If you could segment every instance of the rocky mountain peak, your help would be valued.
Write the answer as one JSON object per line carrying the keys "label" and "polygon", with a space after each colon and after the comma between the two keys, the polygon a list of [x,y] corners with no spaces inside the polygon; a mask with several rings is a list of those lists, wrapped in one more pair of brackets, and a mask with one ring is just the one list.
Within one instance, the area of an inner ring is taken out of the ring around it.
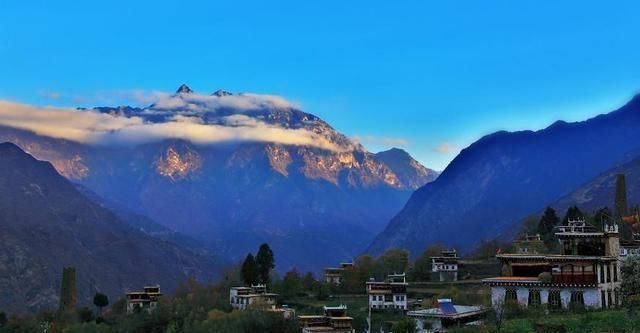
{"label": "rocky mountain peak", "polygon": [[10,156],[25,155],[27,154],[18,147],[18,146],[13,143],[9,142],[2,142],[4,143],[0,143],[0,153],[4,156]]}
{"label": "rocky mountain peak", "polygon": [[220,97],[226,96],[230,96],[233,95],[232,93],[222,89],[219,89],[210,95]]}
{"label": "rocky mountain peak", "polygon": [[190,87],[185,84],[183,84],[176,90],[176,94],[187,94],[195,92],[190,88]]}

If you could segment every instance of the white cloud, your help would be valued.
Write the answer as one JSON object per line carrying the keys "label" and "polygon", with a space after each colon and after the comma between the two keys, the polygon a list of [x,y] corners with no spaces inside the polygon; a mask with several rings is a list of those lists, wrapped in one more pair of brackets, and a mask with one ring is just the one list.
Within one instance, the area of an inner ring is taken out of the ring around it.
{"label": "white cloud", "polygon": [[[125,117],[106,114],[91,110],[79,110],[70,108],[38,107],[0,100],[0,125],[29,130],[41,135],[95,145],[128,144],[136,144],[167,139],[182,139],[201,144],[208,144],[231,141],[247,141],[270,142],[291,145],[303,145],[336,151],[345,150],[324,137],[306,129],[288,129],[267,124],[259,120],[242,115],[226,116],[224,124],[203,124],[200,119],[179,114],[162,123],[145,122],[141,117]],[[257,100],[271,101],[260,96]],[[230,96],[218,98],[223,99]]]}
{"label": "white cloud", "polygon": [[148,92],[141,90],[131,90],[131,91],[119,93],[122,97],[144,106],[154,104],[153,112],[162,112],[162,110],[172,110],[181,109],[184,111],[205,112],[222,108],[230,108],[242,111],[261,108],[300,108],[299,103],[291,102],[280,96],[249,93],[245,93],[234,95],[223,96],[207,95],[201,95],[196,93],[182,94],[178,95],[155,91]]}
{"label": "white cloud", "polygon": [[448,154],[455,153],[458,149],[458,147],[450,143],[445,143],[440,144],[432,149],[432,151],[437,153]]}
{"label": "white cloud", "polygon": [[59,100],[62,96],[63,95],[59,92],[55,91],[45,91],[40,93],[41,96],[50,99],[55,100]]}
{"label": "white cloud", "polygon": [[407,146],[409,143],[407,139],[404,138],[394,137],[374,136],[368,135],[363,136],[356,136],[352,137],[353,140],[363,144],[369,144],[389,146]]}

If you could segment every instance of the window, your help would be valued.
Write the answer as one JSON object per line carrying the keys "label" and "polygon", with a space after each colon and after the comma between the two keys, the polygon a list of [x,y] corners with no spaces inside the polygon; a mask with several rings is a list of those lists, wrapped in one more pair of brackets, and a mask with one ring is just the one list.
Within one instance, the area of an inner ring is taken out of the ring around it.
{"label": "window", "polygon": [[607,264],[606,267],[606,276],[607,282],[611,282],[611,278],[610,265]]}
{"label": "window", "polygon": [[548,298],[548,302],[550,309],[560,309],[562,306],[561,302],[560,291],[558,290],[550,290],[549,293]]}
{"label": "window", "polygon": [[604,283],[605,281],[604,272],[604,268],[602,264],[600,264],[600,278],[599,283]]}
{"label": "window", "polygon": [[540,290],[535,290],[535,289],[529,291],[528,305],[531,306],[541,305],[541,301]]}
{"label": "window", "polygon": [[508,288],[510,289],[506,289],[505,294],[505,303],[512,302],[517,302],[517,293],[515,289]]}
{"label": "window", "polygon": [[612,297],[612,293],[610,290],[608,291],[607,292],[608,307],[612,307],[613,306]]}
{"label": "window", "polygon": [[601,290],[601,306],[603,309],[606,308],[606,302],[605,291],[603,290]]}
{"label": "window", "polygon": [[616,282],[618,281],[618,273],[617,264],[613,264],[613,281]]}
{"label": "window", "polygon": [[583,291],[572,291],[571,294],[570,304],[573,306],[584,306],[584,298]]}

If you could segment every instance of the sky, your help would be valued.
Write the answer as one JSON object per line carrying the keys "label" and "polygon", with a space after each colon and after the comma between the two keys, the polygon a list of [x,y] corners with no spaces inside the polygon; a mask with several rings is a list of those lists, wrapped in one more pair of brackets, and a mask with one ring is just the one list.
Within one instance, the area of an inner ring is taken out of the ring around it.
{"label": "sky", "polygon": [[132,92],[174,91],[182,82],[203,95],[219,89],[281,96],[330,123],[337,130],[360,141],[373,152],[397,146],[408,151],[427,167],[443,170],[461,149],[483,136],[497,130],[542,129],[556,120],[578,121],[616,109],[640,91],[640,19],[640,1],[562,1],[274,1],[24,1],[0,0],[0,100],[32,105],[65,107],[132,104]]}

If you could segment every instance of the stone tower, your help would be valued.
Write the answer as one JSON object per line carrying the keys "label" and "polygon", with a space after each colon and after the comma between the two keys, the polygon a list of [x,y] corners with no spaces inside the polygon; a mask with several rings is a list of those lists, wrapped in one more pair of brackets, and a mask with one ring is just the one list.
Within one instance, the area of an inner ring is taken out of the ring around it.
{"label": "stone tower", "polygon": [[60,299],[59,312],[72,312],[76,310],[77,299],[76,276],[76,272],[74,267],[64,267],[63,270],[63,274],[61,288]]}
{"label": "stone tower", "polygon": [[624,174],[618,174],[616,178],[615,207],[615,222],[619,224],[621,227],[620,233],[623,240],[627,240],[631,239],[631,230],[623,223],[623,219],[628,213],[627,193],[626,188],[626,180]]}
{"label": "stone tower", "polygon": [[615,205],[615,217],[618,221],[622,219],[622,217],[626,216],[628,212],[627,196],[626,189],[626,180],[624,174],[618,174],[616,177],[616,182]]}

